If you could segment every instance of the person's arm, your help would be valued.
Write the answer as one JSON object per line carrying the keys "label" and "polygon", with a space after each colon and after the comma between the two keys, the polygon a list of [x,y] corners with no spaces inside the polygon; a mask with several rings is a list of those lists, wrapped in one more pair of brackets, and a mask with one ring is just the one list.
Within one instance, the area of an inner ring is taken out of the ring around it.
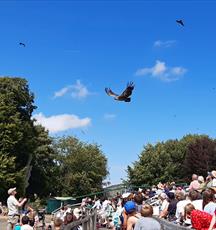
{"label": "person's arm", "polygon": [[15,205],[19,207],[22,207],[23,205],[27,200],[25,197],[21,202],[18,202],[15,197],[15,201],[14,199],[15,203]]}
{"label": "person's arm", "polygon": [[216,218],[215,213],[213,216],[208,230],[213,230],[214,229],[215,221],[216,223]]}
{"label": "person's arm", "polygon": [[127,221],[127,230],[133,230],[134,223],[132,219],[133,218],[129,218]]}

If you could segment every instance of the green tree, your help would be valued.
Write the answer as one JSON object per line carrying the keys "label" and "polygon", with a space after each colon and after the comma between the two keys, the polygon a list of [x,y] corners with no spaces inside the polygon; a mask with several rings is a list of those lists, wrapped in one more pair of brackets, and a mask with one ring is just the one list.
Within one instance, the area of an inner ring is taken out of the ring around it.
{"label": "green tree", "polygon": [[134,185],[139,186],[143,184],[150,184],[148,185],[156,184],[161,181],[162,182],[174,181],[179,182],[186,182],[190,180],[192,174],[195,173],[205,176],[207,172],[215,168],[216,158],[216,141],[206,136],[192,135],[188,135],[179,140],[169,140],[165,142],[161,142],[154,145],[149,144],[145,146],[143,150],[139,156],[138,161],[134,162],[132,166],[128,166],[127,172],[128,178],[127,183]]}
{"label": "green tree", "polygon": [[28,172],[29,181],[27,189],[27,193],[31,196],[35,193],[40,197],[46,197],[50,194],[52,195],[56,195],[58,191],[58,184],[57,180],[59,171],[59,168],[57,164],[57,157],[53,149],[52,144],[52,139],[48,136],[48,132],[42,126],[38,125],[34,127],[34,139],[36,146],[33,152],[32,157],[30,168]]}
{"label": "green tree", "polygon": [[63,138],[56,139],[53,146],[59,157],[58,162],[60,169],[60,175],[59,182],[62,186],[62,195],[70,195],[77,196],[89,193],[98,191],[102,189],[102,182],[106,177],[108,173],[107,168],[107,160],[105,156],[102,152],[97,144],[88,144],[80,141],[76,138],[72,137],[61,137]]}
{"label": "green tree", "polygon": [[15,166],[15,171],[18,172],[22,171],[23,173],[22,179],[17,185],[19,190],[24,193],[25,177],[24,169],[28,162],[35,146],[33,135],[34,135],[33,126],[33,121],[31,120],[31,116],[33,111],[36,107],[34,105],[34,96],[29,90],[27,82],[25,79],[4,77],[0,79],[0,156],[4,156],[13,157]]}

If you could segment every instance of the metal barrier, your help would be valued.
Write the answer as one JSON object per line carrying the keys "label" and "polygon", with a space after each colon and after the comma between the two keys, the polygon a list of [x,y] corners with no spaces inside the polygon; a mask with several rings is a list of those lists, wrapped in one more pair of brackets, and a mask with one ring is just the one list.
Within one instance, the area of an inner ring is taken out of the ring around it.
{"label": "metal barrier", "polygon": [[82,226],[82,230],[96,230],[97,214],[97,210],[93,210],[89,215],[82,219],[78,221],[73,222],[64,227],[64,230],[71,230],[75,227]]}
{"label": "metal barrier", "polygon": [[[72,209],[73,209],[80,206],[81,204],[82,203],[77,203],[75,204],[67,204],[67,207],[71,208]],[[59,210],[63,207],[60,207],[56,209],[57,210],[52,211],[51,215],[55,215],[58,211],[61,211]]]}
{"label": "metal barrier", "polygon": [[162,230],[187,230],[185,229],[189,230],[187,229],[189,228],[181,226],[168,221],[167,220],[154,217],[154,219],[158,221],[160,223],[161,227]]}

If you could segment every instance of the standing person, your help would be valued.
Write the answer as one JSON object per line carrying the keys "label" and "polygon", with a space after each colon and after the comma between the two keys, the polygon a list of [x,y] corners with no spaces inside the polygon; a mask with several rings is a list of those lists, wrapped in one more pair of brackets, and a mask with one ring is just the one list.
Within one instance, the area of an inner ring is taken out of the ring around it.
{"label": "standing person", "polygon": [[11,188],[8,190],[8,194],[9,196],[7,200],[8,212],[8,219],[7,230],[13,230],[14,226],[18,223],[19,219],[19,213],[18,208],[23,206],[27,199],[25,197],[20,203],[15,197],[16,193],[17,195],[16,188]]}
{"label": "standing person", "polygon": [[135,202],[131,201],[128,201],[124,206],[127,216],[127,226],[126,230],[132,230],[135,226],[135,225],[140,217],[141,217],[141,214],[136,211],[136,206]]}

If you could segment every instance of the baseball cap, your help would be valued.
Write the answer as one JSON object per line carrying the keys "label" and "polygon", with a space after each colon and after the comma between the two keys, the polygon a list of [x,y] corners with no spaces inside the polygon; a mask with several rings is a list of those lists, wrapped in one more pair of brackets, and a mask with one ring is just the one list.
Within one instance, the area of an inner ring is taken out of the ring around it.
{"label": "baseball cap", "polygon": [[16,190],[16,187],[12,188],[11,187],[8,191],[8,193],[10,196],[12,192]]}
{"label": "baseball cap", "polygon": [[135,202],[131,201],[127,201],[124,206],[126,212],[129,214],[135,211],[136,211],[136,207]]}

